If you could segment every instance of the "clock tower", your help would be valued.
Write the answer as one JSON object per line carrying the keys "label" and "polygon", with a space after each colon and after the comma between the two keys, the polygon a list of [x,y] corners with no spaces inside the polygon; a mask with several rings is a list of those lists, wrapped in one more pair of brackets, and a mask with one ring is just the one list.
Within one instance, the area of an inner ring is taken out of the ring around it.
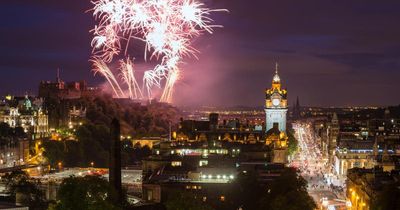
{"label": "clock tower", "polygon": [[278,74],[278,64],[276,64],[275,73],[272,82],[272,86],[270,89],[266,89],[265,93],[266,95],[265,105],[266,121],[265,123],[266,127],[266,132],[267,132],[274,127],[274,124],[278,126],[280,132],[286,133],[286,117],[288,108],[287,107],[287,90],[281,87],[281,82],[280,78]]}

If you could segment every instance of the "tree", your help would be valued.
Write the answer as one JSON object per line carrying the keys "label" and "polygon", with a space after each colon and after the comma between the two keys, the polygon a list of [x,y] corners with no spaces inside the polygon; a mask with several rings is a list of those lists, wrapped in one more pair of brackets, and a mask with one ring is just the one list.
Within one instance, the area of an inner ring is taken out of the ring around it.
{"label": "tree", "polygon": [[88,164],[91,162],[95,162],[96,166],[103,167],[108,167],[109,145],[109,141],[110,141],[108,129],[104,128],[104,126],[98,126],[89,123],[79,127],[76,133],[77,138],[79,143],[79,147],[83,150],[83,160],[80,162]]}
{"label": "tree", "polygon": [[55,167],[57,166],[59,162],[64,162],[65,155],[64,148],[64,143],[59,141],[44,141],[42,145],[42,146],[44,149],[43,155],[47,160],[51,167]]}
{"label": "tree", "polygon": [[167,201],[164,203],[166,207],[167,210],[212,210],[214,209],[210,207],[200,200],[193,194],[189,192],[185,191],[173,191],[168,193]]}
{"label": "tree", "polygon": [[371,209],[374,210],[384,210],[388,209],[395,210],[400,210],[400,199],[399,201],[400,195],[400,190],[399,186],[395,184],[390,184],[392,185],[385,186],[383,190],[380,194],[378,194],[377,198],[372,204]]}
{"label": "tree", "polygon": [[316,208],[316,205],[312,198],[308,193],[306,188],[307,184],[306,180],[299,175],[295,169],[291,168],[286,168],[278,178],[272,182],[267,185],[267,192],[263,194],[259,207],[260,210],[262,209],[277,210],[283,209],[290,210],[312,210]]}
{"label": "tree", "polygon": [[28,174],[20,170],[14,171],[3,176],[3,178],[5,181],[7,191],[13,196],[17,198],[17,201],[23,205],[29,206],[30,209],[37,210],[47,209],[47,204],[45,198],[44,192],[39,188],[40,182],[33,179],[29,178]]}
{"label": "tree", "polygon": [[287,132],[288,138],[288,142],[289,140],[288,147],[288,151],[289,155],[292,155],[297,151],[298,147],[298,141],[295,137],[294,135],[294,131],[295,130],[291,129]]}
{"label": "tree", "polygon": [[82,166],[86,167],[87,165],[87,163],[83,162],[84,156],[84,152],[82,147],[81,147],[79,142],[75,141],[67,141],[65,142],[66,148],[64,160],[65,161],[64,165],[67,167]]}
{"label": "tree", "polygon": [[[95,163],[96,167],[108,167],[110,143],[109,126],[112,118],[116,117],[120,119],[121,123],[121,134],[128,135],[134,138],[145,136],[159,135],[168,133],[169,122],[175,120],[177,113],[177,109],[169,105],[161,103],[153,103],[146,106],[143,106],[138,103],[115,100],[110,96],[104,95],[97,95],[95,96],[84,96],[78,100],[68,101],[69,105],[75,104],[86,108],[86,118],[84,124],[76,128],[75,136],[78,141],[75,143],[64,142],[63,152],[61,151],[57,143],[45,145],[48,146],[46,156],[53,167],[58,161],[63,161],[63,166],[74,167],[78,166],[83,167],[89,166],[91,162]],[[146,147],[139,149],[127,148],[122,151],[124,165],[129,165],[144,158],[151,154],[150,149]],[[58,110],[63,110],[63,105],[58,101],[54,101],[50,100],[48,104],[55,113],[49,114],[58,121],[63,120],[62,114],[58,115]],[[4,142],[4,146],[8,144],[9,140],[3,142],[0,137],[0,144]],[[0,125],[0,135],[1,133],[1,123]],[[69,132],[65,132],[69,137]]]}
{"label": "tree", "polygon": [[106,180],[98,176],[87,176],[83,177],[71,177],[64,179],[60,186],[57,196],[57,203],[53,205],[48,209],[57,210],[105,210],[103,209],[112,210],[116,210],[121,209],[122,204],[116,204],[112,202],[113,195],[115,195],[115,192]]}
{"label": "tree", "polygon": [[149,157],[152,153],[151,149],[146,145],[142,147],[141,147],[140,143],[135,144],[132,148],[132,143],[128,140],[126,140],[122,142],[122,149],[121,153],[122,157],[122,165],[125,166],[134,164],[142,160],[147,157]]}
{"label": "tree", "polygon": [[12,131],[12,130],[8,124],[4,122],[1,122],[0,125],[0,137],[6,137],[10,136],[10,135]]}
{"label": "tree", "polygon": [[264,188],[258,180],[257,175],[253,171],[249,171],[245,173],[239,173],[233,183],[234,189],[236,189],[232,191],[233,197],[232,201],[234,201],[232,208],[237,210],[240,206],[244,209],[256,209],[258,204],[261,197],[264,192]]}

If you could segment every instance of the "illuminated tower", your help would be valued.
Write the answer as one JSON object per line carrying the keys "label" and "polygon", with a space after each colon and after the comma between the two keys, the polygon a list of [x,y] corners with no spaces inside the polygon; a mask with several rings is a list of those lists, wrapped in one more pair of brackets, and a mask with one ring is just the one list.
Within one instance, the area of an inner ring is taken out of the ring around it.
{"label": "illuminated tower", "polygon": [[276,64],[275,74],[273,78],[272,85],[271,89],[266,89],[265,93],[266,93],[265,109],[266,117],[266,132],[274,127],[274,123],[278,124],[279,131],[286,133],[286,126],[287,104],[287,90],[282,88],[281,87],[281,82],[280,78],[278,74],[278,64]]}

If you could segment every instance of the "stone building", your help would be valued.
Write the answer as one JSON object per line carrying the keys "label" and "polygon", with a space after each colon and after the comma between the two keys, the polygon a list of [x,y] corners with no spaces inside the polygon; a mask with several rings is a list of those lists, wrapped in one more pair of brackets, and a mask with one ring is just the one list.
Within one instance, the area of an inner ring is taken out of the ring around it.
{"label": "stone building", "polygon": [[381,168],[376,167],[369,169],[355,168],[348,171],[346,183],[347,188],[346,195],[348,202],[348,206],[351,206],[351,209],[364,210],[373,209],[379,196],[383,191],[385,187],[391,186],[399,186],[400,182],[399,181],[400,176],[398,171],[386,172]]}
{"label": "stone building", "polygon": [[0,121],[8,124],[11,128],[21,127],[25,133],[31,135],[32,139],[42,138],[48,136],[49,132],[48,121],[48,116],[46,112],[43,108],[43,99],[26,96],[20,97],[7,96],[4,100],[0,101]]}

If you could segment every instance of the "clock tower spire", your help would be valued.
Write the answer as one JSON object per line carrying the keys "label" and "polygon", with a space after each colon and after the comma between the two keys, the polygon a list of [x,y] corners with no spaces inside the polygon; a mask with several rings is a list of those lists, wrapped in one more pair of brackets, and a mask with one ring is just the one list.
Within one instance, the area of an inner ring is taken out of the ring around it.
{"label": "clock tower spire", "polygon": [[265,104],[265,109],[266,119],[265,123],[266,127],[266,138],[265,144],[271,147],[273,151],[272,162],[275,163],[287,163],[287,156],[288,138],[286,134],[286,129],[287,103],[287,90],[281,87],[281,80],[278,73],[278,65],[276,62],[275,71],[275,75],[273,76],[272,85],[270,89],[265,90],[266,95]]}
{"label": "clock tower spire", "polygon": [[266,89],[265,93],[266,93],[265,109],[266,115],[266,131],[272,129],[274,124],[277,123],[280,131],[287,133],[286,132],[286,125],[287,103],[287,90],[281,87],[281,81],[280,77],[278,73],[279,67],[278,63],[276,63],[275,68],[275,75],[273,76],[272,85],[270,89]]}

